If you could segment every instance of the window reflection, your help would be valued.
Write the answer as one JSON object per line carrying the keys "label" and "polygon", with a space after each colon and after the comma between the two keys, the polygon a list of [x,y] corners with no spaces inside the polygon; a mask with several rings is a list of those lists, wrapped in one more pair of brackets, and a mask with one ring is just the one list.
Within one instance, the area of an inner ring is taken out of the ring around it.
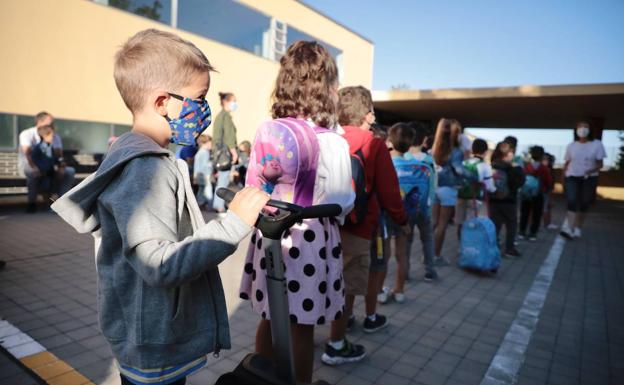
{"label": "window reflection", "polygon": [[[167,24],[171,24],[171,0],[97,0],[98,3],[103,3],[119,9],[131,12],[140,16],[146,17],[153,20],[162,22]],[[185,0],[180,1],[185,3]]]}

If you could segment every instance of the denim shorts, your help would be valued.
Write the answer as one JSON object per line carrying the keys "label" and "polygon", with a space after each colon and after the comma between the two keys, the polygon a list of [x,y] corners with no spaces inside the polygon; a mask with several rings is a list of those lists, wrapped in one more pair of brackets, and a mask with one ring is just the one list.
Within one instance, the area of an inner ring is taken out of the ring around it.
{"label": "denim shorts", "polygon": [[442,206],[455,206],[457,202],[458,196],[458,192],[457,188],[444,186],[440,186],[442,187],[437,187],[436,192],[435,190],[434,204],[438,204]]}

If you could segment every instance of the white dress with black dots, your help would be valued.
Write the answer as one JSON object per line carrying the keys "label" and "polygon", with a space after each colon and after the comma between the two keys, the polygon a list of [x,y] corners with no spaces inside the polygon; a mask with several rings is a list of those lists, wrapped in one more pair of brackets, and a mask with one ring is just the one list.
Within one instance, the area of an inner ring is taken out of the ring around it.
{"label": "white dress with black dots", "polygon": [[[342,257],[339,230],[335,219],[310,219],[297,224],[285,233],[282,242],[282,251],[287,281],[290,317],[294,323],[311,325],[320,324],[340,318],[344,311],[344,286],[342,278]],[[252,309],[266,319],[270,319],[270,315],[266,287],[266,262],[262,246],[261,232],[257,229],[252,235],[246,259],[239,297],[252,300]]]}

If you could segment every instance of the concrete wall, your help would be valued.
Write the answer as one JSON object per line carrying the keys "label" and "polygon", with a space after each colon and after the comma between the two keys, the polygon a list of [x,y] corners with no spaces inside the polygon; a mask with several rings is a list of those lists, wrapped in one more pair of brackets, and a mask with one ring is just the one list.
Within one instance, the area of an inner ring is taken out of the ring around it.
{"label": "concrete wall", "polygon": [[[269,117],[269,98],[278,69],[278,64],[247,52],[122,11],[85,0],[21,0],[17,1],[0,1],[0,23],[2,30],[0,42],[3,52],[0,56],[0,112],[32,115],[41,110],[46,110],[60,118],[124,124],[131,124],[131,118],[116,90],[112,75],[114,55],[119,45],[136,32],[148,28],[155,28],[172,31],[196,44],[220,72],[213,74],[208,99],[215,113],[219,111],[217,91],[231,91],[236,93],[240,107],[233,116],[239,132],[238,140],[251,139],[259,123]],[[244,0],[244,2],[342,50],[344,55],[344,74],[343,85],[371,85],[373,52],[372,44],[294,0],[262,2]]]}

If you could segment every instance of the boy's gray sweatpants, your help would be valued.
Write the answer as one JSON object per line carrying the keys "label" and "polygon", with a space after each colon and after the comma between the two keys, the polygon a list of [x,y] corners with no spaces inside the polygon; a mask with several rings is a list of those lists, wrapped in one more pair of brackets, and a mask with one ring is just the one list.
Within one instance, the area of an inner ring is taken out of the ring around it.
{"label": "boy's gray sweatpants", "polygon": [[[430,215],[422,214],[418,214],[409,218],[409,223],[412,229],[417,226],[418,228],[423,251],[425,270],[432,273],[435,271],[433,263],[434,256],[433,227]],[[414,237],[414,230],[408,235],[406,244],[407,252],[407,257],[408,266],[407,271],[409,272],[411,250]]]}

